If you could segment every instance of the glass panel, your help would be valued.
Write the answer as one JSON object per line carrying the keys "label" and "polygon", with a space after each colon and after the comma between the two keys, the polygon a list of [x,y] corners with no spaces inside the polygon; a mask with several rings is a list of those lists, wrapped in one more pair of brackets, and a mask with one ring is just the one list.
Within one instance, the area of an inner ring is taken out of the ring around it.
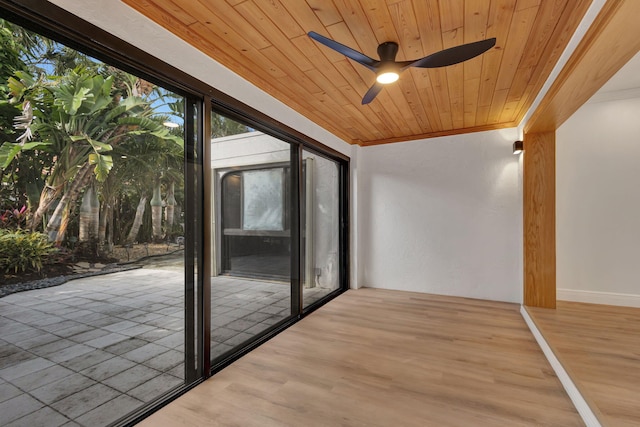
{"label": "glass panel", "polygon": [[290,269],[291,265],[289,205],[290,189],[290,147],[287,143],[249,128],[221,115],[213,114],[212,123],[214,137],[210,143],[215,194],[213,198],[214,230],[211,293],[211,356],[214,364],[227,354],[291,315]]}
{"label": "glass panel", "polygon": [[261,230],[284,231],[284,168],[273,168],[250,171],[246,171],[242,173],[243,181],[243,230]]}
{"label": "glass panel", "polygon": [[303,263],[303,302],[306,307],[339,288],[339,168],[337,163],[326,158],[304,150],[303,155],[303,177],[301,187],[303,196],[301,202],[302,219],[301,224]]}
{"label": "glass panel", "polygon": [[[184,99],[160,87],[18,27],[0,20],[4,62],[0,65],[0,99],[2,103],[0,151],[0,344],[0,393],[5,399],[1,417],[3,422],[33,425],[32,412],[47,413],[47,424],[107,425],[184,383],[185,361],[185,247],[195,243],[184,237],[184,225],[193,219],[185,216],[185,195],[193,187],[193,181],[185,182],[185,157],[183,119]],[[20,260],[25,250],[31,251],[23,264],[6,262]]]}

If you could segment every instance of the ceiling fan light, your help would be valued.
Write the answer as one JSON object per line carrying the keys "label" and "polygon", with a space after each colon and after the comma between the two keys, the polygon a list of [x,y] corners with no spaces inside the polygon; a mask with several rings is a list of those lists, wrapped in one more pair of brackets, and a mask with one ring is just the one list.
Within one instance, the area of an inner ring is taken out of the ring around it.
{"label": "ceiling fan light", "polygon": [[378,83],[385,84],[393,83],[394,82],[398,80],[399,76],[400,75],[396,72],[392,71],[387,71],[389,72],[383,72],[377,75],[376,79]]}

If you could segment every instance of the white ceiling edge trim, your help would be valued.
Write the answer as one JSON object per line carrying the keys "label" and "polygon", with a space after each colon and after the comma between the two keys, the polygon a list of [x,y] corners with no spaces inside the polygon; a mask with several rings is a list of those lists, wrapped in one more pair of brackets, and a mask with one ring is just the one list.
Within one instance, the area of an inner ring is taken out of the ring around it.
{"label": "white ceiling edge trim", "polygon": [[213,59],[138,12],[118,0],[102,0],[98,2],[87,2],[83,0],[48,0],[52,3],[181,70],[255,109],[312,138],[350,157],[352,149],[351,145],[241,77]]}
{"label": "white ceiling edge trim", "polygon": [[593,95],[586,103],[589,104],[612,101],[630,99],[640,98],[640,88],[635,88],[631,89],[627,89],[614,91],[604,92],[598,92]]}
{"label": "white ceiling edge trim", "polygon": [[524,133],[524,127],[530,119],[533,114],[568,61],[585,35],[604,6],[607,0],[594,0],[588,9],[577,28],[546,81],[518,126],[521,139]]}

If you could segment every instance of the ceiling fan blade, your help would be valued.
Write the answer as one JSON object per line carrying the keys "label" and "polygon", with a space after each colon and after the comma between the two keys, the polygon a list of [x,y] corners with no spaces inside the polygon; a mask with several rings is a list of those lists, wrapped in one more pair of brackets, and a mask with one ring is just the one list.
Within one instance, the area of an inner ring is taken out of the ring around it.
{"label": "ceiling fan blade", "polygon": [[483,40],[458,46],[443,50],[414,61],[406,61],[399,63],[403,69],[410,67],[434,68],[452,65],[471,59],[485,52],[495,46],[496,42],[496,38]]}
{"label": "ceiling fan blade", "polygon": [[377,66],[380,62],[369,57],[351,48],[312,31],[307,34],[308,36],[315,40],[336,51],[361,64],[373,71],[375,71]]}
{"label": "ceiling fan blade", "polygon": [[382,89],[384,85],[377,82],[372,86],[371,86],[364,96],[362,100],[362,105],[365,105],[370,103],[377,95]]}

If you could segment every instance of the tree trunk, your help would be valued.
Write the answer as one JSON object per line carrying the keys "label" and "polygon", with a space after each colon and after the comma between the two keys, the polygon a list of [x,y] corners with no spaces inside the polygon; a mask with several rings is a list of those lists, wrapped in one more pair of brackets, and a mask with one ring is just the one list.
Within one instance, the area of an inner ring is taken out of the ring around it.
{"label": "tree trunk", "polygon": [[160,181],[159,178],[156,178],[154,183],[153,196],[150,202],[152,215],[152,234],[154,241],[158,241],[162,239],[162,205]]}
{"label": "tree trunk", "polygon": [[40,225],[42,221],[44,215],[54,202],[59,196],[62,190],[62,186],[53,187],[45,185],[40,195],[38,206],[32,217],[28,228],[32,231],[36,231],[36,230]]}
{"label": "tree trunk", "polygon": [[147,199],[146,196],[142,196],[139,202],[138,206],[136,210],[136,214],[131,229],[127,238],[127,243],[131,243],[135,241],[139,231],[142,224],[143,217],[146,206]]}
{"label": "tree trunk", "polygon": [[91,215],[89,232],[90,236],[90,241],[97,246],[99,239],[99,227],[100,207],[100,203],[99,198],[97,192],[92,187],[89,188],[93,191],[93,196],[91,200]]}
{"label": "tree trunk", "polygon": [[107,250],[108,253],[111,253],[113,248],[113,238],[114,216],[114,203],[109,205],[108,204],[107,213],[107,230],[106,234]]}
{"label": "tree trunk", "polygon": [[105,244],[106,239],[106,235],[108,216],[108,212],[111,208],[110,204],[111,200],[103,200],[102,204],[102,208],[100,210],[98,228],[98,237],[99,243],[101,247]]}
{"label": "tree trunk", "polygon": [[79,242],[88,242],[91,238],[91,228],[93,217],[93,201],[95,197],[95,193],[92,187],[89,187],[85,192],[82,201],[80,209],[79,222],[79,234],[78,238]]}
{"label": "tree trunk", "polygon": [[174,182],[171,182],[167,190],[166,202],[165,219],[166,234],[167,240],[171,239],[172,235],[174,220],[174,209],[176,202],[174,195],[174,190],[175,186]]}
{"label": "tree trunk", "polygon": [[76,174],[68,190],[64,194],[60,200],[46,227],[46,232],[49,236],[49,241],[55,241],[57,246],[62,243],[68,222],[69,218],[68,212],[69,206],[73,206],[83,188],[87,185],[92,175],[92,165],[85,163]]}

